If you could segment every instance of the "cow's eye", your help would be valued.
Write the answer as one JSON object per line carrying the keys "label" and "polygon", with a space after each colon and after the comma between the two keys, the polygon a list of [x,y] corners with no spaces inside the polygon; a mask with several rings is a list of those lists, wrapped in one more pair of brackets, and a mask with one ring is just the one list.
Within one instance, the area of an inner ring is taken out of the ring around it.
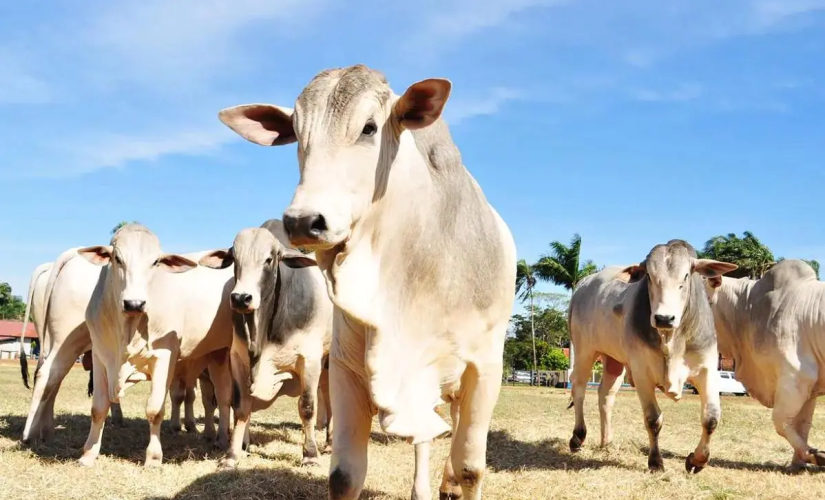
{"label": "cow's eye", "polygon": [[267,266],[271,265],[273,260],[272,257],[270,257],[266,259],[264,264]]}
{"label": "cow's eye", "polygon": [[364,127],[362,131],[362,135],[369,137],[375,135],[376,131],[377,133],[377,128],[376,124],[372,122],[368,122]]}
{"label": "cow's eye", "polygon": [[123,263],[119,255],[115,255],[114,259],[117,265],[122,265]]}

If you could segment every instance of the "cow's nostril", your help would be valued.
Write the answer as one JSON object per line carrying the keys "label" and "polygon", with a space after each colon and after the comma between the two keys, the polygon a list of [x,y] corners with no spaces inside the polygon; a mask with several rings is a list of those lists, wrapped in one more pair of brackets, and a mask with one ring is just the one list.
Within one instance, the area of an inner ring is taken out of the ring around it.
{"label": "cow's nostril", "polygon": [[324,216],[320,214],[311,216],[310,220],[309,229],[310,234],[317,235],[327,230],[328,229],[326,223]]}
{"label": "cow's nostril", "polygon": [[675,321],[675,316],[671,315],[657,315],[653,316],[657,327],[668,327],[672,326]]}
{"label": "cow's nostril", "polygon": [[126,312],[141,312],[144,310],[146,301],[142,300],[123,300],[123,310]]}

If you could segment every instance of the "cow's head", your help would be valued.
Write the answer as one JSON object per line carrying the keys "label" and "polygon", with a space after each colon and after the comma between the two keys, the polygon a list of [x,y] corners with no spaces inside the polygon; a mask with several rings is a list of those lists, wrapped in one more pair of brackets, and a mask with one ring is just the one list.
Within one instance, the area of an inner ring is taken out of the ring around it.
{"label": "cow's head", "polygon": [[235,284],[230,296],[230,305],[234,311],[244,314],[251,313],[260,307],[263,293],[274,293],[278,272],[278,264],[282,263],[290,268],[300,268],[317,265],[314,259],[296,250],[284,247],[271,232],[263,228],[251,228],[240,231],[229,249],[209,252],[200,259],[200,265],[214,269],[222,269],[234,264]]}
{"label": "cow's head", "polygon": [[709,259],[700,259],[693,256],[691,248],[677,241],[655,246],[650,252],[644,262],[626,268],[623,272],[631,276],[631,282],[647,278],[651,313],[650,318],[651,326],[661,332],[668,332],[679,328],[693,284],[690,278],[693,272],[708,279],[720,278],[723,274],[737,269],[738,265]]}
{"label": "cow's head", "polygon": [[[383,196],[391,165],[399,151],[403,130],[423,129],[437,121],[451,92],[451,83],[444,79],[427,79],[414,84],[400,97],[393,93],[383,75],[360,64],[347,68],[323,71],[310,82],[298,97],[294,110],[273,105],[259,104],[242,105],[222,110],[219,115],[222,122],[250,141],[264,146],[274,146],[298,142],[300,181],[291,204],[284,213],[283,219],[286,230],[293,245],[319,250],[329,249],[349,239],[351,229],[361,218],[369,205]],[[403,176],[405,172],[400,171],[392,175]]]}
{"label": "cow's head", "polygon": [[79,254],[91,263],[101,266],[108,265],[113,287],[112,291],[118,296],[118,303],[123,313],[130,316],[140,315],[146,312],[150,306],[148,302],[148,286],[156,272],[182,273],[198,267],[196,263],[180,255],[163,253],[157,236],[140,224],[128,224],[117,231],[111,240],[110,245],[86,247],[78,250]]}

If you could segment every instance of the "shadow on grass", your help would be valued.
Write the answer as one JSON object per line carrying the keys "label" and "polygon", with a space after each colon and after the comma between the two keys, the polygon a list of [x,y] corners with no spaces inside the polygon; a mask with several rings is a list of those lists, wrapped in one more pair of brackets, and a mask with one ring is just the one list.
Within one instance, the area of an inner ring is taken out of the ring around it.
{"label": "shadow on grass", "polygon": [[[220,471],[200,477],[173,496],[151,496],[143,500],[190,500],[212,498],[229,498],[236,500],[283,499],[306,500],[326,500],[328,496],[327,480],[304,472],[287,469],[257,468],[245,470],[234,470]],[[395,498],[383,493],[366,490],[359,496],[363,500],[383,498]]]}
{"label": "shadow on grass", "polygon": [[[720,458],[715,458],[713,452],[713,448],[711,448],[711,457],[708,466],[734,470],[744,470],[756,472],[777,472],[791,474],[788,468],[784,465],[768,462],[761,463],[755,462],[747,462],[736,460],[731,460]],[[663,449],[661,452],[663,458],[684,461],[687,455],[678,455],[668,450]],[[638,450],[647,456],[649,452],[649,447],[645,446],[640,446]]]}
{"label": "shadow on grass", "polygon": [[[252,442],[257,445],[263,446],[273,441],[279,441],[292,444],[302,444],[302,439],[297,441],[289,439],[287,435],[287,431],[302,431],[302,427],[299,423],[287,421],[281,422],[270,422],[254,421],[254,413],[252,418],[253,426]],[[371,441],[381,445],[387,445],[404,441],[403,439],[398,437],[389,435],[382,432],[371,432]],[[317,437],[319,440],[326,431],[318,431]],[[265,433],[260,433],[261,429]]]}
{"label": "shadow on grass", "polygon": [[[32,453],[48,462],[69,462],[80,458],[90,427],[90,417],[86,415],[76,415],[57,414],[55,418],[55,430],[51,441],[46,443],[38,441],[26,446],[20,442],[26,418],[22,416],[0,416],[0,436],[18,442],[17,446],[23,449],[30,449]],[[112,425],[109,416],[104,427],[101,454],[119,458],[141,465],[145,458],[145,450],[149,440],[149,424],[145,419],[125,418],[122,427]],[[164,452],[163,462],[175,464],[194,459],[213,459],[223,456],[223,452],[217,449],[199,433],[172,433],[168,420],[163,422],[161,440]]]}
{"label": "shadow on grass", "polygon": [[586,458],[579,454],[573,454],[569,452],[568,443],[558,438],[545,440],[540,442],[525,442],[514,439],[507,431],[491,431],[488,435],[487,459],[489,467],[496,472],[507,471],[516,471],[524,469],[573,470],[596,469],[610,467],[633,469],[626,464],[609,458]]}

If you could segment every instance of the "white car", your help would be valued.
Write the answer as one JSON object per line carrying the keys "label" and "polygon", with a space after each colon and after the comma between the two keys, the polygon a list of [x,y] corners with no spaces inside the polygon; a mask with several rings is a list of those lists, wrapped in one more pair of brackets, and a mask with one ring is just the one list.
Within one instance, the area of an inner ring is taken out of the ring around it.
{"label": "white car", "polygon": [[[733,372],[727,371],[719,371],[720,379],[720,383],[719,390],[720,394],[726,393],[741,396],[748,395],[746,388],[735,377]],[[698,390],[692,385],[688,384],[688,388],[692,390],[694,394],[698,394]]]}

